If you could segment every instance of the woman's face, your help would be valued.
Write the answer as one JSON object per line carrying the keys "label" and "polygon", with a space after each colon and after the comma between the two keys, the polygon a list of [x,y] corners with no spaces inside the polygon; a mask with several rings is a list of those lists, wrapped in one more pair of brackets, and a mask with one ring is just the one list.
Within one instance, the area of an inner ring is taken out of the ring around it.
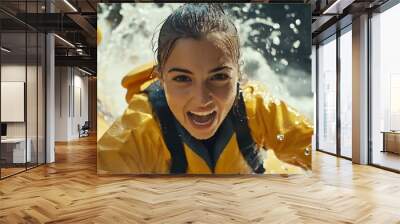
{"label": "woman's face", "polygon": [[207,139],[213,136],[230,110],[234,102],[237,90],[238,74],[238,65],[210,38],[204,38],[200,40],[189,38],[183,38],[177,40],[173,49],[162,69],[161,81],[164,88],[169,107],[176,118],[180,123],[191,135],[197,139]]}

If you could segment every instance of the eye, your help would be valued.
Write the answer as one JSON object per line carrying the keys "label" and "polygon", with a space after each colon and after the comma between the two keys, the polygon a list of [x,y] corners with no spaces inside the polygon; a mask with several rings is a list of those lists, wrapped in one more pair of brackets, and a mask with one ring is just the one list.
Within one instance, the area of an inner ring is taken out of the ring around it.
{"label": "eye", "polygon": [[218,73],[213,75],[212,75],[210,79],[210,80],[215,81],[225,81],[231,78],[230,77],[230,76],[226,74],[222,73]]}
{"label": "eye", "polygon": [[182,83],[191,82],[192,80],[189,76],[185,75],[179,75],[175,76],[172,80],[174,80],[174,81]]}

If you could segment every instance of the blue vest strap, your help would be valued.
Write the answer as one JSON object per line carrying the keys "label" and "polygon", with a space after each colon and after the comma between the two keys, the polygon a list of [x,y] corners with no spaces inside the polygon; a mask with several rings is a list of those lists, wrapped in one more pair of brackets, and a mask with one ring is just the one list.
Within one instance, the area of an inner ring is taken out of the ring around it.
{"label": "blue vest strap", "polygon": [[164,140],[171,155],[172,161],[170,169],[170,173],[175,174],[181,174],[186,173],[187,167],[187,162],[184,150],[183,144],[176,130],[175,125],[176,120],[168,106],[163,89],[162,89],[158,80],[149,86],[149,87],[144,90],[147,94],[158,119],[162,130]]}

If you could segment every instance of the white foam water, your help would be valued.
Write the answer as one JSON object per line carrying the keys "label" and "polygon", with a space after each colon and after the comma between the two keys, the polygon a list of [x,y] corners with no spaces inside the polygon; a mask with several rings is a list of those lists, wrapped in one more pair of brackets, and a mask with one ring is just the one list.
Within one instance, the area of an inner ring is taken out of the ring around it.
{"label": "white foam water", "polygon": [[[121,83],[123,76],[136,67],[155,59],[152,49],[152,35],[159,29],[161,22],[174,10],[181,4],[164,4],[162,8],[155,4],[145,3],[126,3],[122,4],[120,12],[123,20],[113,29],[106,18],[111,9],[101,2],[102,12],[98,16],[98,28],[102,30],[103,38],[98,47],[98,101],[104,113],[111,116],[110,121],[121,115],[126,107],[125,96],[126,90],[122,88]],[[267,86],[273,96],[285,101],[312,121],[313,115],[313,97],[299,97],[291,95],[290,92],[310,91],[311,85],[311,76],[302,70],[298,70],[292,67],[285,58],[273,58],[280,66],[288,69],[285,76],[280,75],[270,67],[261,52],[250,45],[249,38],[253,37],[259,38],[259,31],[250,27],[258,22],[271,28],[267,38],[266,50],[274,56],[278,50],[282,40],[281,25],[270,17],[258,18],[243,18],[233,19],[240,35],[242,59],[244,63],[243,70],[251,78]],[[244,8],[234,7],[231,11],[238,10],[249,11],[251,4],[245,4]],[[293,18],[292,30],[302,23],[299,19]],[[301,44],[298,39],[293,44],[293,48],[298,48]],[[293,17],[291,13],[287,16]],[[260,13],[256,10],[256,14]]]}

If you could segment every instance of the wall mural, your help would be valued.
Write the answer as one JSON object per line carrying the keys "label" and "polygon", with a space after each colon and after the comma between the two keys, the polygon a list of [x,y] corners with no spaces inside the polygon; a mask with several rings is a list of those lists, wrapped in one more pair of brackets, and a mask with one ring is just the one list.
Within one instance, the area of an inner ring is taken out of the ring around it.
{"label": "wall mural", "polygon": [[310,172],[311,168],[311,146],[313,109],[313,94],[311,90],[311,11],[309,5],[299,4],[227,3],[222,4],[134,3],[102,3],[98,7],[98,173],[105,174],[285,174]]}

